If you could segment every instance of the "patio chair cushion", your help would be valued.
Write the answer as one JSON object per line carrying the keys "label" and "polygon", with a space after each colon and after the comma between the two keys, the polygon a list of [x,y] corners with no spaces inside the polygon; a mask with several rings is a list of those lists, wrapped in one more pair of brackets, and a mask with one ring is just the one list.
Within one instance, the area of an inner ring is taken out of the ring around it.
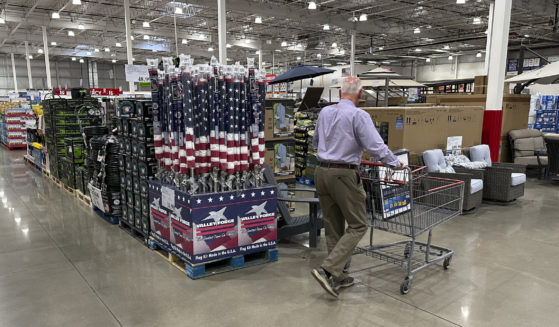
{"label": "patio chair cushion", "polygon": [[523,173],[512,173],[511,176],[511,186],[515,186],[520,185],[526,183],[526,175]]}
{"label": "patio chair cushion", "polygon": [[442,150],[438,149],[433,150],[428,150],[423,153],[423,158],[424,162],[427,167],[428,172],[454,172],[451,166],[452,171],[442,171],[448,168]]}
{"label": "patio chair cushion", "polygon": [[481,179],[471,179],[470,188],[470,194],[473,194],[483,189],[483,180]]}
{"label": "patio chair cushion", "polygon": [[509,132],[509,136],[515,140],[517,139],[538,137],[543,135],[541,131],[534,129],[522,129],[518,130],[512,130]]}
{"label": "patio chair cushion", "polygon": [[[538,166],[538,161],[537,156],[527,156],[525,157],[515,157],[514,162],[515,164],[519,164],[531,166]],[[548,160],[547,156],[540,156],[540,161],[542,165],[546,165],[548,164]]]}
{"label": "patio chair cushion", "polygon": [[545,148],[544,140],[542,136],[534,137],[518,139],[514,141],[515,158],[517,157],[534,156],[536,150],[540,150]]}
{"label": "patio chair cushion", "polygon": [[479,161],[483,161],[486,162],[489,167],[492,165],[491,157],[490,152],[489,146],[485,144],[481,144],[481,145],[474,146],[470,148],[470,159],[475,162]]}

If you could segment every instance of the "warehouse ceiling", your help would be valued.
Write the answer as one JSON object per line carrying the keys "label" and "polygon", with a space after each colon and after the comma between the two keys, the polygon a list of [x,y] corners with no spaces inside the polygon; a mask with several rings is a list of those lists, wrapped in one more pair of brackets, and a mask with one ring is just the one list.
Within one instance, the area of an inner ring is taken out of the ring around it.
{"label": "warehouse ceiling", "polygon": [[[246,57],[257,57],[256,51],[261,50],[267,67],[275,61],[276,67],[289,66],[302,61],[323,66],[349,62],[351,30],[356,32],[356,61],[364,63],[388,63],[476,53],[485,49],[490,2],[485,0],[466,0],[463,5],[454,0],[316,0],[316,9],[309,9],[309,1],[283,0],[226,0],[227,20],[228,58],[232,61],[244,61]],[[43,45],[42,26],[46,27],[50,56],[67,58],[92,58],[125,62],[126,50],[123,0],[3,0],[0,5],[0,52],[25,55],[25,41],[29,43],[30,54],[36,59],[42,56],[39,52]],[[217,0],[168,1],[152,0],[130,0],[133,55],[136,63],[144,62],[147,57],[175,55],[175,19],[178,41],[178,52],[190,54],[197,58],[217,57]],[[555,0],[513,0],[509,47],[513,49],[523,45],[534,48],[555,47],[559,42],[559,34],[554,32]],[[58,13],[60,18],[53,17],[53,13]]]}

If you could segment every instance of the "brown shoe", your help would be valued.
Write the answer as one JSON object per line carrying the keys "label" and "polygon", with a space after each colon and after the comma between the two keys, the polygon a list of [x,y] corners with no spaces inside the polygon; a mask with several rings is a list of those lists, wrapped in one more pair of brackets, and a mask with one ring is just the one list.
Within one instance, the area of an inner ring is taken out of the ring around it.
{"label": "brown shoe", "polygon": [[311,272],[312,275],[317,281],[324,289],[326,291],[331,295],[336,298],[338,298],[338,292],[334,289],[333,285],[333,281],[332,277],[327,277],[327,276],[323,269],[317,270],[319,269],[313,269]]}

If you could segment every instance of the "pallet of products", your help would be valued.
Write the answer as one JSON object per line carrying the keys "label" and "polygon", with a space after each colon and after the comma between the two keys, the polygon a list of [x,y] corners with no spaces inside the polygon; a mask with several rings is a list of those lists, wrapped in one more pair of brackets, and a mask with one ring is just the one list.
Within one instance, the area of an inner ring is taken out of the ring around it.
{"label": "pallet of products", "polygon": [[[78,139],[82,137],[82,129],[89,126],[102,125],[102,120],[99,114],[99,105],[97,99],[92,98],[70,99],[63,99],[57,98],[44,100],[42,104],[44,116],[47,151],[49,157],[50,171],[53,176],[58,179],[71,180],[75,180],[75,169],[83,165],[86,154],[83,143],[79,143]],[[63,165],[68,166],[68,162],[62,163],[63,158],[67,158],[77,165],[73,171],[65,171],[61,169]],[[67,144],[68,139],[75,139]],[[76,185],[68,185],[74,189]],[[77,150],[74,151],[74,143]],[[77,155],[77,158],[71,158]]]}
{"label": "pallet of products", "polygon": [[28,104],[20,104],[20,107],[16,108],[8,108],[0,110],[0,125],[1,141],[4,146],[11,150],[14,149],[25,149],[27,146],[27,139],[26,120],[35,120],[35,116]]}
{"label": "pallet of products", "polygon": [[120,180],[122,214],[119,225],[133,236],[147,243],[149,237],[150,227],[148,183],[149,179],[155,175],[157,168],[155,153],[153,129],[152,100],[119,100],[119,118],[117,122],[117,126],[119,141],[119,158]]}
{"label": "pallet of products", "polygon": [[[210,266],[217,263],[242,261],[253,253],[271,253],[271,261],[277,260],[276,187],[263,184],[263,177],[265,146],[264,135],[265,89],[264,74],[253,68],[253,62],[246,68],[239,65],[219,65],[213,57],[211,64],[193,65],[192,59],[186,56],[180,56],[180,67],[176,69],[171,58],[163,58],[163,71],[158,71],[158,60],[148,60],[152,91],[155,156],[158,163],[155,177],[149,181],[150,234],[152,246],[178,258],[183,262],[187,275],[193,278],[204,277]],[[226,265],[228,270],[240,268],[237,264]],[[128,125],[129,133],[135,127]],[[130,148],[135,145],[130,141]]]}
{"label": "pallet of products", "polygon": [[531,128],[537,129],[544,133],[559,133],[559,96],[547,95],[533,95],[531,99],[528,127]]}

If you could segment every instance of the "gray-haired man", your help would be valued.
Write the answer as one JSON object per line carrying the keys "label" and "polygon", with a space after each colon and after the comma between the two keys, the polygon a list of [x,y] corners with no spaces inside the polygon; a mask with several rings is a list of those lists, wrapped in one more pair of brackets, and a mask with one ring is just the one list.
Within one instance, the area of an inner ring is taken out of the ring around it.
{"label": "gray-haired man", "polygon": [[356,107],[361,96],[361,82],[356,76],[343,79],[339,103],[322,109],[318,119],[312,146],[317,150],[318,164],[315,174],[315,183],[324,219],[328,256],[322,263],[320,269],[312,269],[312,275],[329,294],[338,297],[339,288],[353,286],[353,278],[344,273],[344,268],[348,263],[356,246],[367,231],[365,200],[365,192],[358,171],[364,149],[374,158],[395,169],[406,168],[383,142],[375,127],[369,114]]}

